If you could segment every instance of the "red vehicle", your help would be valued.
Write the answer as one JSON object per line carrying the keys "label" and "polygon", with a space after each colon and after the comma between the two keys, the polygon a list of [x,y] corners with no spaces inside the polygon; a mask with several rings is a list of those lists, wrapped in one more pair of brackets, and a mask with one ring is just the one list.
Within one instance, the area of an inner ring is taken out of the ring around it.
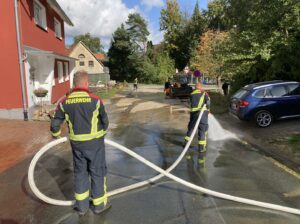
{"label": "red vehicle", "polygon": [[173,78],[172,82],[170,82],[170,86],[167,90],[165,84],[165,89],[166,95],[168,95],[175,98],[177,97],[182,98],[188,98],[193,90],[193,88],[192,87],[188,85],[186,75],[175,75]]}

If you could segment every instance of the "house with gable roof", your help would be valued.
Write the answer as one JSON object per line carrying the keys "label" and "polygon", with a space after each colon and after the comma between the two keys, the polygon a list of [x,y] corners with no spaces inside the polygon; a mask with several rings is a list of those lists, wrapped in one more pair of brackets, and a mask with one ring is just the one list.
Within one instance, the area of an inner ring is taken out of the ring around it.
{"label": "house with gable roof", "polygon": [[110,80],[109,71],[107,67],[105,67],[102,61],[102,60],[106,59],[104,54],[96,54],[91,51],[82,41],[79,41],[70,51],[69,56],[77,59],[75,65],[75,72],[77,71],[84,70],[88,72],[90,79],[91,83],[96,83],[100,81],[104,83],[108,82]]}

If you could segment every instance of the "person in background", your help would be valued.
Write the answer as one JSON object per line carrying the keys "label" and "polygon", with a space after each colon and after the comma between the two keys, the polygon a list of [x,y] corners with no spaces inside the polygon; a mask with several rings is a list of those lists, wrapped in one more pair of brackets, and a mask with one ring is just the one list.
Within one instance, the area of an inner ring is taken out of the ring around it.
{"label": "person in background", "polygon": [[164,91],[166,96],[169,96],[170,92],[171,84],[170,79],[166,79],[168,80],[166,81],[164,87]]}
{"label": "person in background", "polygon": [[225,96],[229,95],[228,94],[228,90],[229,84],[225,81],[222,86],[222,89]]}
{"label": "person in background", "polygon": [[138,79],[136,77],[134,80],[134,90],[137,91],[138,87]]}

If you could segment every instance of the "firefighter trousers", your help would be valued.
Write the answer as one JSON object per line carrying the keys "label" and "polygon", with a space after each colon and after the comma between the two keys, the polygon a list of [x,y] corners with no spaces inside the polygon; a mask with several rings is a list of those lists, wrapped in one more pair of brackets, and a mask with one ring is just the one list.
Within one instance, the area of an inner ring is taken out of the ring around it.
{"label": "firefighter trousers", "polygon": [[[198,148],[199,152],[203,152],[206,151],[208,130],[208,111],[204,111],[204,112],[200,121],[200,123],[198,127]],[[198,112],[191,112],[190,115],[190,120],[188,126],[188,130],[185,138],[185,142],[187,142],[189,140],[200,113]]]}
{"label": "firefighter trousers", "polygon": [[92,198],[93,204],[95,206],[102,206],[107,203],[106,184],[106,172],[107,172],[105,156],[105,149],[104,138],[102,137],[100,138],[82,142],[76,141],[71,141],[71,145],[73,154],[74,176],[75,199],[76,201],[75,208],[81,211],[85,212],[89,209],[90,203],[89,199]]}

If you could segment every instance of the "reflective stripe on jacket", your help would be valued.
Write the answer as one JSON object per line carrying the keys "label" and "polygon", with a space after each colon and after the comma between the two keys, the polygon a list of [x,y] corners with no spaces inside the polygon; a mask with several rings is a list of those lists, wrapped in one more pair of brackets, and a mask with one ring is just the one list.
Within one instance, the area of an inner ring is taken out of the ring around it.
{"label": "reflective stripe on jacket", "polygon": [[204,104],[206,104],[206,106],[205,110],[209,110],[210,108],[210,99],[207,93],[206,92],[202,92],[199,90],[194,90],[191,94],[190,100],[191,104],[191,112],[197,112],[201,110]]}
{"label": "reflective stripe on jacket", "polygon": [[87,141],[98,138],[103,137],[106,133],[109,124],[107,115],[102,101],[99,97],[92,94],[86,89],[74,89],[71,94],[66,97],[60,101],[56,109],[54,117],[51,122],[51,131],[53,136],[57,137],[60,132],[60,126],[63,121],[66,120],[69,126],[69,130],[70,140],[75,141]]}

